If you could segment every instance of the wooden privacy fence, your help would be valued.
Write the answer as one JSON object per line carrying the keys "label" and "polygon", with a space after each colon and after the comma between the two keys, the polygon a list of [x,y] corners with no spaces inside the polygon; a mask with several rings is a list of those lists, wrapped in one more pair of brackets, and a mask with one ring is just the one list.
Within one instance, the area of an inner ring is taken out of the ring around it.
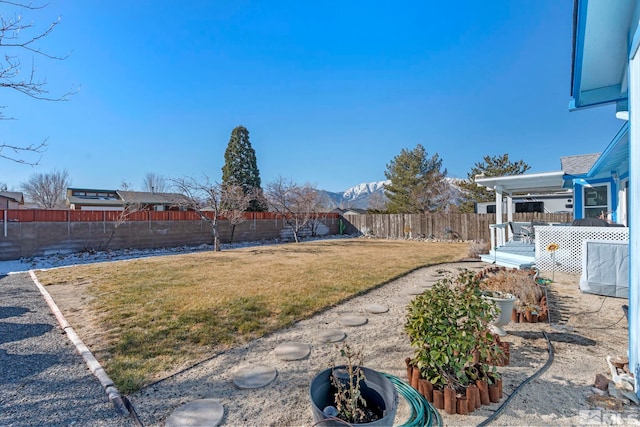
{"label": "wooden privacy fence", "polygon": [[[347,224],[346,232],[350,234],[357,233],[367,236],[392,239],[425,238],[448,240],[485,241],[490,241],[490,224],[495,224],[496,214],[476,214],[437,213],[433,214],[376,214],[348,215],[344,217]],[[573,219],[572,214],[526,213],[517,213],[513,215],[513,221],[522,222],[534,221],[539,222],[570,223]]]}
{"label": "wooden privacy fence", "polygon": [[[59,210],[27,209],[25,210],[4,210],[0,217],[0,221],[15,222],[112,222],[122,220],[123,216],[123,211],[84,210]],[[137,211],[126,214],[126,221],[192,221],[201,219],[197,213],[192,211]],[[272,212],[244,212],[245,220],[258,220],[279,219],[283,216]],[[318,214],[323,218],[338,218],[338,213],[327,213],[325,214]],[[205,216],[213,219],[213,212],[204,212]],[[218,218],[224,220],[224,216],[218,216]]]}

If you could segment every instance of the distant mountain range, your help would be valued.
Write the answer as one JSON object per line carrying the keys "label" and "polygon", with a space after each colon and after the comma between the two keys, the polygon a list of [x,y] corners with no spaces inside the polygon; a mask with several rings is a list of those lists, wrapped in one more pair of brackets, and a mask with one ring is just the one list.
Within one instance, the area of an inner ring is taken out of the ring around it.
{"label": "distant mountain range", "polygon": [[[331,209],[338,208],[346,209],[350,208],[365,209],[373,208],[372,204],[378,203],[382,201],[386,201],[386,197],[384,193],[384,185],[390,183],[390,181],[380,181],[376,182],[362,183],[348,189],[341,193],[335,192],[323,191],[327,198]],[[458,204],[462,195],[462,191],[457,184],[460,179],[446,178],[450,186],[451,197],[454,204]]]}

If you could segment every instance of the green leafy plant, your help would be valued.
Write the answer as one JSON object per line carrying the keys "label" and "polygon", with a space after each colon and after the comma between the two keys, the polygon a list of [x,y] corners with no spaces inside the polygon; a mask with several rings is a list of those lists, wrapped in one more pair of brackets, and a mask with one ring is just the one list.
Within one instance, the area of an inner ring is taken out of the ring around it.
{"label": "green leafy plant", "polygon": [[[447,386],[459,389],[464,387],[474,380],[469,374],[473,371],[468,368],[474,365],[474,352],[481,361],[501,356],[502,352],[488,328],[488,324],[493,320],[495,313],[495,304],[483,297],[478,281],[470,271],[462,271],[455,280],[447,277],[438,281],[432,287],[417,297],[409,304],[405,328],[415,353],[411,361],[412,365],[419,368],[423,377],[430,381],[436,388],[441,389]],[[475,363],[476,376],[485,376],[491,370],[485,363]]]}

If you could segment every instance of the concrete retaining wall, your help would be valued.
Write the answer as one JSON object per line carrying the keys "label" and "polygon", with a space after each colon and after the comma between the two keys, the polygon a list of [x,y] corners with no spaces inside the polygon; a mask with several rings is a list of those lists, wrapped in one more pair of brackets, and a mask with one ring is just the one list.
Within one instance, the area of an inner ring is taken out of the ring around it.
{"label": "concrete retaining wall", "polygon": [[[0,260],[12,260],[27,257],[78,252],[85,250],[100,250],[104,249],[114,228],[114,222],[7,222],[0,234]],[[120,225],[115,231],[107,249],[121,249],[126,248],[139,249],[208,244],[212,243],[212,233],[208,223],[201,221],[129,221]],[[233,242],[267,240],[274,239],[291,240],[292,232],[280,218],[268,220],[248,220],[236,226],[233,238]],[[324,220],[318,230],[319,235],[339,234],[338,218],[329,218]],[[231,229],[227,221],[219,221],[219,236],[222,243],[230,242]]]}

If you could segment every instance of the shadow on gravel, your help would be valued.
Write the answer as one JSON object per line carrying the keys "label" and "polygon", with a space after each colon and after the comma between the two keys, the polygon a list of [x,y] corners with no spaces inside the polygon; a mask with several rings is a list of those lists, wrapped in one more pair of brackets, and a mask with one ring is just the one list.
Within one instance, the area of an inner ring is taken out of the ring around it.
{"label": "shadow on gravel", "polygon": [[22,379],[33,375],[43,371],[56,364],[59,360],[57,356],[49,354],[34,354],[30,355],[10,354],[6,350],[0,349],[0,385],[14,383]]}
{"label": "shadow on gravel", "polygon": [[12,306],[8,307],[0,307],[0,319],[12,317],[17,317],[22,315],[30,311],[29,309],[22,307],[17,307]]}
{"label": "shadow on gravel", "polygon": [[[581,346],[594,346],[598,343],[593,340],[574,333],[566,332],[551,332],[547,334],[552,343],[555,342],[560,342],[569,344],[573,344]],[[520,331],[510,331],[510,334],[529,340],[543,338],[543,336],[540,332]]]}
{"label": "shadow on gravel", "polygon": [[11,342],[20,341],[24,339],[40,336],[52,330],[55,326],[48,324],[37,323],[35,324],[25,324],[6,322],[0,322],[0,344]]}

